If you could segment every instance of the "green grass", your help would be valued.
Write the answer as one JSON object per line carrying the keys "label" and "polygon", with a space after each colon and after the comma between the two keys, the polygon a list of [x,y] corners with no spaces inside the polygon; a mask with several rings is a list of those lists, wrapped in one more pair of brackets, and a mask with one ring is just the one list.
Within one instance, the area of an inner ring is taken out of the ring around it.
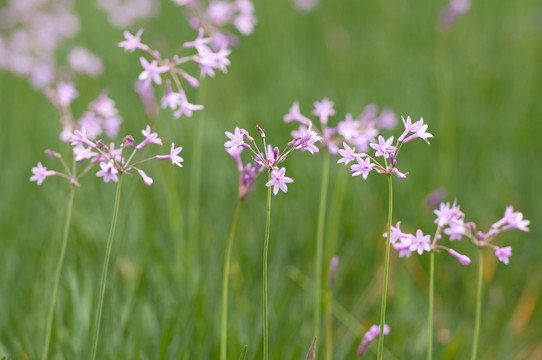
{"label": "green grass", "polygon": [[[187,251],[190,162],[199,116],[174,121],[168,111],[161,112],[159,120],[164,142],[183,146],[184,168],[171,170],[181,209],[180,231],[168,216],[169,184],[162,166],[151,164],[144,169],[156,182],[148,189],[139,178],[125,178],[104,306],[98,359],[215,359],[219,357],[221,273],[231,219],[236,206],[237,176],[234,162],[223,149],[224,132],[238,126],[252,130],[257,123],[265,128],[269,143],[285,145],[293,127],[281,121],[294,99],[300,101],[302,113],[310,114],[313,101],[328,97],[335,101],[338,116],[329,120],[332,126],[349,111],[356,117],[370,101],[391,108],[398,114],[423,117],[435,137],[430,146],[416,141],[401,151],[401,170],[408,170],[409,178],[394,183],[394,221],[402,220],[406,230],[433,229],[433,213],[424,207],[424,196],[444,185],[450,200],[457,198],[467,218],[486,228],[503,215],[505,206],[511,203],[533,222],[529,233],[512,232],[499,236],[498,243],[514,246],[510,265],[502,265],[487,248],[479,359],[538,359],[542,350],[541,272],[539,264],[542,208],[539,204],[542,169],[540,165],[542,125],[542,47],[541,8],[537,0],[500,1],[474,0],[471,11],[460,18],[451,33],[443,37],[434,31],[438,12],[445,2],[399,1],[324,1],[314,13],[299,14],[288,1],[254,1],[259,22],[252,37],[244,37],[232,54],[229,72],[206,81],[205,119],[199,235],[196,245]],[[10,359],[36,359],[41,351],[46,314],[68,195],[66,182],[52,178],[39,187],[27,180],[38,160],[53,169],[58,165],[42,155],[47,147],[66,153],[70,150],[57,141],[60,128],[56,111],[22,79],[0,72],[0,157],[2,166],[0,216],[0,355]],[[333,297],[355,320],[356,331],[335,317],[334,358],[353,358],[363,332],[379,318],[384,241],[380,237],[386,225],[386,180],[382,177],[344,178],[347,169],[331,161],[327,232],[324,254],[328,258],[335,253],[341,258]],[[288,192],[274,197],[269,252],[269,356],[274,359],[304,358],[312,341],[313,287],[291,274],[302,274],[313,282],[317,212],[322,160],[300,153],[287,159],[288,175],[295,179]],[[60,285],[52,335],[50,359],[83,359],[88,358],[103,256],[116,188],[91,176],[84,177],[76,194],[69,242]],[[247,359],[262,358],[262,250],[265,225],[265,180],[262,176],[242,213],[233,249],[229,297],[228,359],[237,359],[247,344]],[[77,2],[83,27],[75,41],[101,55],[106,69],[101,79],[76,78],[80,95],[72,107],[76,116],[105,88],[116,102],[124,118],[121,133],[137,136],[148,122],[132,85],[139,71],[138,55],[125,54],[116,46],[123,33],[110,27],[103,13],[93,8],[93,2]],[[393,332],[386,338],[386,359],[417,359],[425,357],[429,256],[398,260],[392,252],[387,320]],[[464,268],[444,253],[436,256],[434,359],[465,359],[470,354],[474,319],[476,264]],[[194,37],[181,10],[165,1],[157,18],[136,25],[145,27],[144,38],[166,52]],[[465,242],[457,244],[458,250],[475,259],[476,249]],[[323,339],[318,341],[319,355],[323,355]]]}

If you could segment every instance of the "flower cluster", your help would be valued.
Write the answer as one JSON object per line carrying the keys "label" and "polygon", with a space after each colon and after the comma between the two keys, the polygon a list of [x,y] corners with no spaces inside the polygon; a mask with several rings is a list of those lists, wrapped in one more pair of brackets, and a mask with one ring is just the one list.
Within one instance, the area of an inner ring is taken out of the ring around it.
{"label": "flower cluster", "polygon": [[92,76],[99,76],[102,71],[102,64],[100,58],[81,47],[75,48],[70,51],[65,44],[68,39],[72,38],[78,33],[80,25],[79,20],[74,13],[73,1],[61,0],[41,0],[39,1],[8,1],[6,6],[0,10],[0,22],[3,33],[0,37],[0,69],[5,69],[21,76],[28,76],[33,86],[38,89],[43,89],[55,82],[58,70],[56,50],[60,48],[64,51],[68,50],[68,64],[73,71]]}
{"label": "flower cluster", "polygon": [[[362,113],[354,120],[351,114],[346,114],[345,119],[339,122],[336,127],[328,127],[328,118],[335,115],[334,103],[325,97],[323,100],[314,102],[314,108],[311,114],[319,118],[321,131],[315,129],[323,138],[322,145],[328,148],[330,154],[337,154],[339,151],[339,144],[346,143],[355,146],[361,151],[368,151],[370,143],[376,139],[380,129],[390,129],[394,128],[397,122],[395,114],[390,109],[385,109],[378,113],[378,107],[373,104],[367,105]],[[298,130],[292,133],[293,137],[297,133],[305,131],[311,121],[300,112],[299,102],[295,101],[283,119],[286,123],[294,121],[301,124]]]}
{"label": "flower cluster", "polygon": [[[492,247],[496,255],[501,262],[508,264],[511,253],[511,246],[501,248],[492,244],[493,239],[501,232],[513,229],[518,229],[524,231],[529,231],[528,225],[530,221],[523,219],[522,213],[514,211],[512,206],[507,207],[503,218],[493,224],[490,230],[486,233],[478,231],[475,223],[464,221],[465,214],[460,209],[459,205],[454,202],[451,206],[450,203],[441,203],[439,209],[435,209],[436,220],[437,228],[432,241],[429,235],[424,235],[422,230],[418,229],[415,235],[402,232],[400,227],[401,221],[397,222],[396,226],[391,228],[390,241],[396,251],[398,251],[400,257],[409,257],[413,251],[421,255],[424,252],[444,250],[454,257],[463,265],[467,265],[471,262],[469,258],[448,247],[440,245],[440,241],[443,233],[449,236],[450,241],[460,240],[465,236],[471,239],[474,244],[480,247]],[[385,232],[384,237],[388,236]]]}
{"label": "flower cluster", "polygon": [[129,1],[123,0],[96,0],[97,6],[108,13],[108,19],[111,24],[117,28],[125,28],[140,20],[149,18],[155,15],[157,8],[157,2],[150,0],[133,0]]}
{"label": "flower cluster", "polygon": [[[263,140],[263,147],[265,152],[260,151],[254,139],[247,130],[236,127],[234,133],[226,131],[225,133],[229,139],[224,145],[227,151],[235,160],[237,164],[239,173],[239,196],[243,201],[250,193],[252,184],[255,182],[257,176],[266,169],[269,171],[270,179],[265,185],[269,187],[273,186],[273,193],[276,195],[280,190],[287,192],[287,184],[294,181],[285,175],[285,167],[279,168],[278,164],[281,164],[292,151],[307,151],[313,154],[320,150],[314,144],[323,140],[316,132],[311,130],[311,124],[309,124],[309,128],[289,142],[286,148],[281,153],[278,147],[274,147],[266,143],[266,138],[264,130],[258,126],[256,128],[260,133]],[[244,166],[241,158],[241,154],[244,149],[250,150],[253,155],[253,162]]]}
{"label": "flower cluster", "polygon": [[[169,75],[170,79],[166,79],[165,93],[161,100],[162,108],[169,108],[174,111],[174,117],[179,118],[183,115],[191,117],[194,111],[203,109],[202,105],[191,104],[187,99],[181,79],[194,88],[199,87],[199,80],[185,71],[180,66],[189,62],[194,62],[199,66],[201,79],[207,75],[211,77],[215,77],[215,70],[219,70],[225,73],[230,62],[228,58],[231,52],[228,48],[223,47],[214,52],[209,46],[211,39],[204,36],[203,29],[200,29],[197,38],[193,41],[184,43],[181,49],[194,49],[196,54],[181,57],[176,54],[170,59],[162,57],[159,51],[153,49],[141,41],[142,28],[134,35],[128,32],[124,32],[125,40],[117,45],[130,53],[139,50],[151,55],[151,61],[144,57],[139,57],[143,70],[139,76],[142,88],[149,88],[152,82],[160,86],[163,82],[163,76]],[[176,89],[172,89],[172,81]]]}
{"label": "flower cluster", "polygon": [[[380,330],[381,330],[379,325],[372,325],[369,329],[364,335],[360,344],[357,351],[357,356],[361,357],[365,354],[371,342],[380,336]],[[386,324],[384,324],[383,334],[386,335],[390,333],[390,327]]]}
{"label": "flower cluster", "polygon": [[192,15],[189,21],[190,26],[196,29],[203,28],[206,34],[210,35],[212,48],[218,50],[224,47],[230,47],[237,46],[239,41],[237,37],[229,32],[225,27],[231,24],[243,35],[251,35],[258,20],[254,15],[254,6],[251,0],[236,0],[233,2],[222,0],[213,0],[206,6],[198,0],[173,0],[177,5],[186,7],[191,11]]}
{"label": "flower cluster", "polygon": [[65,82],[58,82],[56,89],[50,88],[46,90],[46,96],[56,109],[60,111],[62,115],[60,120],[63,128],[60,136],[61,141],[66,142],[70,141],[75,130],[84,130],[88,138],[95,139],[104,133],[111,139],[116,138],[123,118],[120,116],[113,100],[105,93],[100,94],[95,100],[90,103],[88,109],[78,120],[74,120],[70,109],[70,105],[74,99],[79,95],[73,83]]}
{"label": "flower cluster", "polygon": [[[429,144],[428,139],[434,136],[427,132],[428,125],[423,123],[423,118],[413,124],[410,117],[405,120],[402,116],[402,119],[405,129],[393,146],[394,136],[386,139],[382,136],[378,136],[378,142],[370,143],[369,146],[376,151],[373,157],[364,152],[356,153],[356,147],[350,147],[345,141],[343,144],[344,148],[338,151],[341,156],[338,162],[346,165],[355,160],[355,164],[351,165],[351,170],[352,176],[362,175],[363,179],[367,179],[369,173],[374,169],[379,173],[389,175],[394,174],[400,179],[406,178],[407,174],[399,171],[396,166],[398,154],[403,145],[417,138],[421,138]],[[383,157],[383,164],[375,160],[379,157]],[[362,148],[357,147],[359,151],[367,151]]]}
{"label": "flower cluster", "polygon": [[[154,159],[159,160],[169,160],[175,165],[182,167],[183,160],[179,155],[183,147],[175,147],[174,143],[171,144],[170,153],[165,155],[158,155],[135,162],[132,161],[136,153],[151,143],[162,145],[162,141],[156,133],[151,132],[149,125],[141,132],[145,137],[143,141],[136,145],[134,139],[131,135],[125,136],[118,150],[112,142],[108,147],[102,140],[92,141],[87,135],[84,127],[81,131],[76,129],[70,138],[71,145],[73,146],[74,163],[71,170],[60,154],[51,150],[46,150],[46,157],[54,157],[60,160],[64,168],[65,173],[49,170],[39,162],[37,166],[32,169],[33,176],[29,179],[36,182],[40,186],[46,178],[52,176],[57,175],[66,179],[70,182],[70,186],[79,186],[79,179],[86,174],[98,163],[100,169],[96,174],[97,177],[103,177],[104,182],[118,182],[118,175],[124,173],[132,175],[131,171],[136,171],[143,180],[146,185],[151,186],[153,181],[139,166],[144,163]],[[133,150],[127,159],[123,155],[123,149],[133,147]],[[77,165],[84,165],[83,170],[78,173]]]}

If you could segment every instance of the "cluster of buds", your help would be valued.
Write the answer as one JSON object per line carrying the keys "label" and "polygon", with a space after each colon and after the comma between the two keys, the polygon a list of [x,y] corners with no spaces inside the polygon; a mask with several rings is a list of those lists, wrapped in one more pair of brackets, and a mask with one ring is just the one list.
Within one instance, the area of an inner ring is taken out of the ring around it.
{"label": "cluster of buds", "polygon": [[64,142],[69,142],[75,130],[84,130],[89,138],[94,139],[100,136],[104,133],[111,139],[116,138],[122,121],[122,117],[120,117],[114,101],[105,93],[100,94],[99,97],[89,104],[87,111],[77,120],[73,119],[72,113],[70,108],[71,102],[79,95],[74,84],[69,82],[58,82],[56,89],[48,88],[45,93],[47,97],[54,107],[61,112],[61,122],[63,129],[60,135],[60,140]]}
{"label": "cluster of buds", "polygon": [[[263,141],[263,145],[264,153],[260,150],[254,139],[247,130],[236,127],[234,133],[228,132],[224,132],[229,139],[224,145],[227,151],[235,160],[237,164],[239,173],[239,197],[243,200],[250,194],[252,186],[258,175],[267,169],[270,175],[270,179],[265,185],[269,187],[273,186],[273,192],[276,196],[279,190],[287,192],[287,183],[293,182],[293,179],[285,176],[285,167],[279,168],[279,164],[283,162],[292,151],[307,151],[313,154],[319,151],[315,143],[322,141],[322,137],[311,130],[311,123],[308,129],[301,133],[288,143],[287,147],[281,152],[279,148],[266,143],[266,136],[264,130],[260,127],[256,125],[256,129],[260,134]],[[244,149],[250,150],[253,155],[252,163],[244,165],[241,159],[241,154]]]}
{"label": "cluster of buds", "polygon": [[[402,119],[405,129],[393,146],[394,136],[386,139],[382,136],[378,136],[378,143],[370,143],[369,146],[376,151],[373,157],[364,152],[356,153],[356,147],[350,147],[345,141],[343,144],[344,148],[339,150],[341,157],[338,161],[338,163],[344,162],[345,165],[355,160],[355,164],[351,165],[351,170],[352,176],[362,175],[364,179],[367,179],[368,175],[373,169],[379,173],[387,175],[395,174],[400,179],[406,178],[407,174],[402,172],[397,169],[397,159],[399,152],[403,145],[417,138],[421,138],[429,144],[428,139],[434,136],[427,132],[428,125],[423,123],[423,118],[413,124],[409,116],[406,120],[402,116]],[[380,163],[375,159],[382,156],[384,162]]]}
{"label": "cluster of buds", "polygon": [[[329,152],[334,155],[338,153],[340,144],[346,143],[356,147],[361,151],[368,151],[370,143],[376,139],[376,137],[381,129],[390,129],[394,128],[397,122],[396,116],[391,110],[387,109],[382,110],[379,115],[378,105],[372,104],[367,105],[361,114],[354,120],[351,114],[346,114],[345,119],[339,122],[336,127],[328,127],[328,118],[335,115],[334,103],[325,97],[323,100],[314,102],[314,108],[311,115],[318,116],[321,129],[312,128],[323,137],[322,146],[327,147]],[[305,131],[311,122],[310,119],[303,115],[300,111],[299,103],[296,100],[291,107],[288,114],[284,116],[283,120],[288,123],[294,121],[300,123],[299,130],[292,132],[293,137],[297,133]]]}
{"label": "cluster of buds", "polygon": [[507,207],[505,213],[504,217],[492,225],[491,229],[486,233],[478,231],[475,223],[463,221],[465,216],[455,201],[451,206],[450,203],[441,203],[439,209],[433,210],[437,217],[435,221],[437,228],[432,241],[429,235],[424,235],[422,230],[418,229],[415,235],[402,232],[400,228],[400,222],[397,222],[396,226],[391,228],[390,241],[395,249],[399,252],[399,257],[409,257],[413,251],[421,255],[423,252],[438,251],[442,250],[446,251],[457,259],[461,264],[466,265],[470,264],[471,260],[466,256],[459,253],[449,247],[443,246],[439,243],[442,237],[442,233],[448,235],[450,241],[460,240],[465,236],[471,239],[474,244],[479,247],[492,247],[498,259],[507,265],[512,254],[510,245],[502,248],[492,244],[495,237],[501,232],[513,229],[518,229],[524,231],[529,231],[528,225],[530,221],[523,219],[523,214],[519,212],[515,212],[512,206]]}
{"label": "cluster of buds", "polygon": [[[64,167],[65,173],[49,170],[39,162],[37,166],[32,169],[33,176],[29,179],[36,182],[40,186],[47,177],[56,175],[66,179],[70,182],[70,186],[79,186],[79,179],[86,174],[98,163],[101,170],[95,173],[97,177],[103,177],[104,182],[118,182],[118,175],[125,173],[133,176],[132,171],[136,171],[147,186],[153,185],[153,179],[146,174],[139,166],[144,163],[154,159],[159,160],[169,160],[175,165],[182,167],[183,160],[179,155],[183,147],[175,147],[174,143],[171,144],[170,154],[164,155],[157,155],[134,162],[132,162],[136,153],[151,143],[162,145],[162,141],[156,133],[152,133],[148,124],[146,129],[141,132],[146,138],[136,145],[133,137],[130,134],[123,138],[120,148],[116,149],[114,142],[108,146],[101,140],[93,141],[88,138],[84,128],[80,131],[76,129],[70,139],[73,148],[74,162],[71,170],[60,154],[51,150],[46,150],[46,156],[59,159]],[[124,148],[133,148],[133,151],[126,160],[123,154]],[[84,165],[83,171],[77,172],[78,165]]]}
{"label": "cluster of buds", "polygon": [[158,85],[163,84],[163,74],[170,76],[165,82],[165,93],[161,100],[162,108],[170,108],[174,113],[174,117],[177,119],[184,115],[191,118],[193,111],[204,109],[202,105],[191,104],[188,100],[183,86],[184,82],[195,88],[199,87],[199,80],[180,67],[189,62],[194,62],[199,66],[201,79],[206,76],[215,77],[215,70],[219,70],[225,73],[230,62],[228,58],[231,52],[226,46],[215,51],[208,46],[212,39],[204,36],[204,31],[200,28],[197,38],[193,41],[184,43],[180,50],[189,49],[194,49],[197,54],[182,56],[175,54],[171,59],[162,57],[159,51],[153,49],[141,41],[142,28],[134,35],[126,31],[124,32],[125,40],[117,44],[126,51],[131,52],[138,50],[145,52],[152,57],[150,61],[143,57],[139,57],[143,70],[138,77],[142,87],[149,88],[153,82]]}
{"label": "cluster of buds", "polygon": [[225,26],[232,25],[243,35],[251,35],[258,20],[254,15],[254,6],[251,0],[236,0],[233,2],[221,0],[213,0],[206,6],[198,0],[173,0],[173,2],[180,6],[184,6],[190,10],[192,15],[189,20],[190,26],[196,29],[203,28],[206,34],[210,35],[211,41],[211,46],[216,50],[226,47],[238,46],[239,39],[227,30]]}

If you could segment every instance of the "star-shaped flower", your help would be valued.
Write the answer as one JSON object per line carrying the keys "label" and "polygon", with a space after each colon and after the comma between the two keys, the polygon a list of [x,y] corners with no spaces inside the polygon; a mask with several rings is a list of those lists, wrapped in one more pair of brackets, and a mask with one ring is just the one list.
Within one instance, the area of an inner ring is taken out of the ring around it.
{"label": "star-shaped flower", "polygon": [[290,178],[285,176],[285,171],[286,169],[284,167],[279,170],[275,169],[271,172],[271,180],[269,180],[266,184],[266,186],[271,187],[269,186],[274,186],[273,192],[275,196],[277,194],[280,188],[283,192],[287,192],[287,187],[286,183],[290,183],[294,180]]}
{"label": "star-shaped flower", "polygon": [[377,157],[382,156],[387,159],[390,155],[390,153],[394,152],[396,149],[396,147],[392,145],[394,138],[394,136],[392,136],[387,140],[384,139],[384,137],[380,136],[378,138],[378,144],[372,142],[369,146],[376,150],[375,156]]}

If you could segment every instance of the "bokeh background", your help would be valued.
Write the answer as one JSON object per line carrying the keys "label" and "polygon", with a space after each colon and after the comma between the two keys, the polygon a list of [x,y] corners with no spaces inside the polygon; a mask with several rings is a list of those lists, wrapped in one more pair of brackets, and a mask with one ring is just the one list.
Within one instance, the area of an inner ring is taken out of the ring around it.
{"label": "bokeh background", "polygon": [[[233,51],[228,73],[204,81],[201,88],[189,94],[206,108],[192,118],[173,119],[170,111],[162,111],[156,125],[164,140],[183,146],[184,168],[150,164],[145,169],[156,181],[149,189],[137,178],[125,178],[102,324],[99,359],[217,359],[219,347],[221,277],[227,237],[237,199],[237,174],[234,162],[224,150],[225,133],[239,126],[251,130],[258,124],[266,129],[268,141],[281,146],[288,142],[293,125],[281,122],[294,100],[299,100],[303,114],[310,115],[313,102],[329,96],[338,112],[329,124],[342,120],[347,112],[357,117],[368,103],[390,108],[399,115],[422,116],[435,136],[429,147],[421,140],[403,148],[400,168],[409,172],[407,180],[395,181],[394,222],[401,219],[404,230],[434,232],[434,216],[426,204],[426,195],[439,188],[445,189],[447,202],[457,199],[468,219],[484,230],[501,217],[510,203],[532,221],[530,233],[515,231],[499,235],[495,243],[514,247],[510,265],[499,264],[492,251],[486,250],[480,359],[542,359],[541,237],[542,131],[542,4],[536,0],[499,1],[475,0],[448,32],[438,28],[439,14],[446,1],[323,1],[311,12],[301,12],[289,1],[254,1],[258,22],[253,35],[243,38]],[[42,94],[24,78],[5,71],[0,72],[0,164],[0,355],[10,359],[36,359],[41,351],[45,319],[67,202],[67,183],[60,178],[48,178],[40,187],[28,180],[38,160],[51,169],[60,169],[60,164],[43,156],[46,147],[68,154],[69,147],[59,142],[59,115]],[[341,259],[334,291],[334,354],[337,359],[353,358],[364,331],[379,319],[387,201],[387,180],[373,173],[368,180],[350,177],[347,168],[332,163],[325,240],[325,265],[335,253]],[[270,354],[273,359],[303,359],[312,341],[315,235],[322,157],[297,152],[287,160],[288,175],[295,179],[288,191],[273,198],[270,252]],[[77,192],[68,249],[61,280],[51,348],[52,359],[82,359],[87,357],[105,246],[116,187],[90,175],[84,178]],[[72,107],[76,118],[103,89],[114,99],[124,119],[120,133],[138,135],[149,121],[132,84],[141,70],[137,54],[125,54],[116,44],[124,38],[94,1],[76,1],[74,5],[82,28],[71,42],[85,46],[101,58],[105,69],[101,77],[76,76],[75,81],[79,94]],[[234,245],[231,273],[228,358],[237,359],[243,346],[248,345],[248,360],[262,356],[262,262],[266,189],[262,177],[243,211]],[[425,356],[428,294],[428,255],[400,259],[393,253],[387,321],[393,331],[386,338],[387,359],[418,359]],[[474,319],[476,262],[465,268],[449,255],[439,254],[436,262],[435,359],[465,359],[470,355]],[[131,24],[129,31],[145,28],[143,40],[168,54],[197,34],[187,24],[187,12],[168,1],[161,0],[154,16]],[[475,259],[476,249],[464,239],[455,248]],[[203,120],[203,151],[197,154],[192,150]],[[201,181],[194,185],[194,162],[201,160]],[[374,344],[367,357],[374,356]]]}

